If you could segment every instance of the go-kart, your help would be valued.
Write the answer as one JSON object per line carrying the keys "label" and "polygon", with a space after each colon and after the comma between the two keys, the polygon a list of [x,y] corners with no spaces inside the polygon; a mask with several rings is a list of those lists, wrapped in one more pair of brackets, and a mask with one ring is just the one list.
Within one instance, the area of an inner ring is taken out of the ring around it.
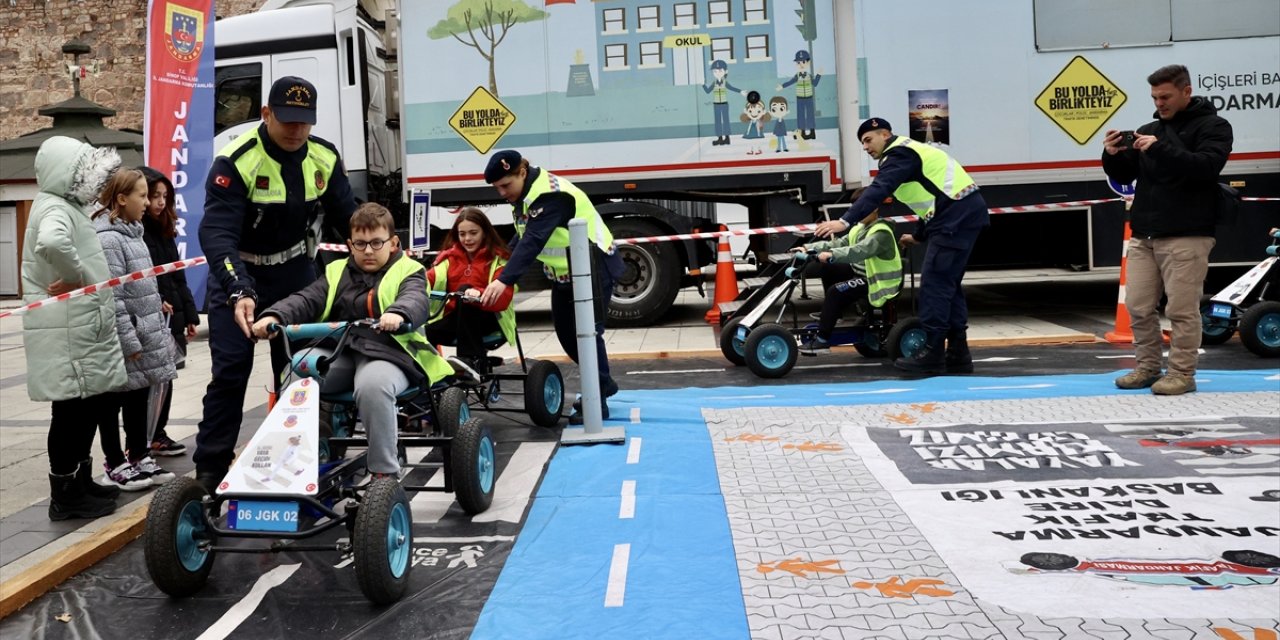
{"label": "go-kart", "polygon": [[1280,258],[1276,255],[1280,247],[1280,229],[1271,229],[1272,244],[1265,249],[1269,256],[1215,295],[1202,297],[1200,306],[1202,321],[1202,343],[1206,345],[1223,344],[1238,330],[1242,342],[1248,350],[1262,357],[1280,357]]}
{"label": "go-kart", "polygon": [[[145,525],[145,561],[153,582],[165,593],[175,597],[191,596],[207,583],[215,557],[221,553],[274,553],[290,551],[333,551],[352,555],[359,586],[368,599],[381,605],[399,600],[407,588],[413,553],[412,513],[406,491],[454,491],[462,508],[471,515],[485,511],[492,501],[496,469],[493,437],[479,418],[470,418],[445,396],[457,388],[443,383],[434,388],[411,388],[397,397],[402,426],[415,425],[420,433],[398,433],[398,451],[403,468],[443,468],[443,487],[406,485],[407,474],[372,476],[366,468],[368,440],[349,428],[358,425],[352,392],[331,394],[319,392],[328,364],[345,350],[351,331],[376,328],[377,320],[273,326],[283,337],[290,359],[289,384],[212,496],[193,478],[179,477],[164,484],[153,497]],[[438,447],[443,453],[442,462],[414,463],[405,460],[405,447]],[[302,544],[306,540],[340,526],[347,528],[347,538],[336,543]],[[311,340],[310,344],[294,353],[289,346],[290,340]],[[265,545],[227,544],[232,539],[264,540]],[[337,339],[332,351],[321,347]]]}
{"label": "go-kart", "polygon": [[[478,376],[478,381],[462,384],[446,392],[447,399],[446,406],[472,407],[493,412],[526,413],[535,425],[546,428],[554,427],[560,421],[565,399],[563,376],[558,366],[552,361],[526,359],[517,329],[514,344],[518,354],[519,372],[498,372],[494,370],[506,364],[501,357],[485,356],[483,363],[470,363]],[[523,391],[523,407],[497,406],[503,395],[501,385],[503,381],[518,381]],[[433,300],[456,300],[458,304],[478,304],[478,298],[467,296],[461,291],[447,293],[431,292]],[[498,348],[507,342],[501,331],[483,338],[483,346],[487,352]],[[462,314],[455,313],[450,320],[462,324]]]}
{"label": "go-kart", "polygon": [[[719,344],[722,354],[736,365],[746,365],[756,375],[766,378],[778,378],[788,374],[798,361],[799,345],[816,335],[818,325],[815,321],[801,325],[791,296],[804,279],[805,264],[814,259],[815,251],[793,253],[786,267],[775,272],[765,284],[754,290],[740,307],[723,316]],[[837,323],[830,340],[831,346],[850,345],[862,356],[870,358],[888,357],[892,359],[912,356],[924,346],[927,337],[916,317],[899,318],[896,299],[892,298],[879,307],[857,305],[861,316],[851,321],[846,318]],[[789,326],[783,324],[783,319],[789,310],[791,318]]]}

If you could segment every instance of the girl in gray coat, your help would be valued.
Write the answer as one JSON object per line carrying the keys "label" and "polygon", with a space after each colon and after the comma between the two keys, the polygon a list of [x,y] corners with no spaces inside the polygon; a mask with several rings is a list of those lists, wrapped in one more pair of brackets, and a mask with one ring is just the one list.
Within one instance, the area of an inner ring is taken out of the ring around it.
{"label": "girl in gray coat", "polygon": [[[97,426],[85,417],[95,415],[105,393],[127,381],[114,321],[114,294],[108,289],[38,308],[23,316],[23,343],[26,354],[28,390],[31,400],[52,402],[48,444],[51,496],[48,512],[51,520],[100,517],[115,511],[118,489],[95,484],[89,456]],[[98,149],[70,137],[54,136],[43,142],[34,160],[38,189],[24,234],[21,270],[25,304],[108,279],[110,275],[99,241],[85,209],[99,193],[111,172],[120,165],[120,157],[113,148]]]}
{"label": "girl in gray coat", "polygon": [[[118,338],[124,354],[127,381],[109,395],[115,401],[98,414],[99,432],[106,462],[106,480],[125,490],[140,490],[175,477],[156,464],[149,454],[150,442],[147,437],[147,411],[151,386],[168,382],[176,377],[171,338],[162,314],[162,303],[155,277],[122,283],[115,291],[115,315]],[[135,169],[121,169],[109,180],[99,198],[100,209],[93,218],[111,275],[117,277],[152,267],[150,253],[144,241],[141,219],[149,204],[148,186],[143,174]],[[119,416],[122,410],[128,459],[120,449]]]}

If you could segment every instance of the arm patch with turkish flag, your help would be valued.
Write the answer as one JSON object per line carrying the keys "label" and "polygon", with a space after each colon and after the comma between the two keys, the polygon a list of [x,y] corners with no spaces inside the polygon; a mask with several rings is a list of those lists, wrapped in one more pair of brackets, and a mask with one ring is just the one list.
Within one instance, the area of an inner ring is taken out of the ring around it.
{"label": "arm patch with turkish flag", "polygon": [[226,188],[230,187],[231,183],[231,179],[227,176],[220,174],[215,176],[214,181],[216,185],[221,187]]}

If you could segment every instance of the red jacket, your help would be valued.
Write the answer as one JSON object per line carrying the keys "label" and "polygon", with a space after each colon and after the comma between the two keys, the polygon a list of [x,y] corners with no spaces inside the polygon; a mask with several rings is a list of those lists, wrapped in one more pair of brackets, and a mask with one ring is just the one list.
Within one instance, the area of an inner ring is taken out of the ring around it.
{"label": "red jacket", "polygon": [[[491,259],[486,249],[482,247],[471,257],[457,244],[438,254],[432,269],[427,270],[428,289],[434,287],[435,277],[434,266],[446,260],[450,263],[447,270],[446,289],[451,292],[472,288],[482,291],[490,284],[489,274]],[[508,287],[493,305],[480,307],[483,311],[496,312],[504,311],[511,303],[515,287]],[[455,301],[451,299],[445,313],[452,313]],[[503,273],[503,267],[498,267],[494,273],[495,280]]]}

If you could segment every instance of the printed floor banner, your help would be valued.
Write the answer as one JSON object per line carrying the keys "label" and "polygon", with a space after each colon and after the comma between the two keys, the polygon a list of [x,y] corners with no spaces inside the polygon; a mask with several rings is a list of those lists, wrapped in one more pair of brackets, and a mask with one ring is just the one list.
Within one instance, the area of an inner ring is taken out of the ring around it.
{"label": "printed floor banner", "polygon": [[[149,0],[146,63],[146,97],[144,111],[144,142],[147,165],[167,175],[173,183],[175,210],[178,216],[176,240],[181,258],[204,255],[197,237],[205,199],[204,181],[214,153],[214,0]],[[204,306],[207,265],[186,270],[187,281],[199,306]]]}

